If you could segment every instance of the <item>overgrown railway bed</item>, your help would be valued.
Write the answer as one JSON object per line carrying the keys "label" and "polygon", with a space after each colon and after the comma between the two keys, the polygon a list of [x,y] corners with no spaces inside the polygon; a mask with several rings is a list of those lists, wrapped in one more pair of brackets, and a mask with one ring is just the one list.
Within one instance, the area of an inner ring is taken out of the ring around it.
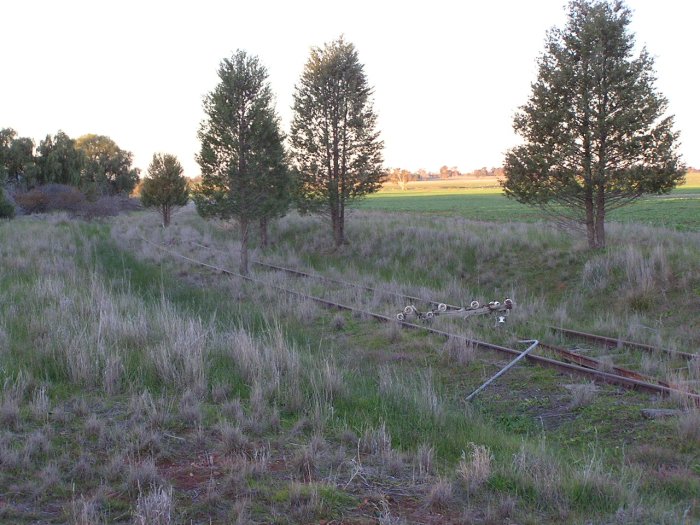
{"label": "overgrown railway bed", "polygon": [[[530,352],[524,358],[537,365],[555,369],[565,374],[582,376],[594,381],[664,396],[673,396],[700,407],[700,394],[675,384],[656,379],[622,367],[612,366],[605,370],[605,363],[547,343],[541,343],[541,348],[551,355],[556,355],[564,360]],[[521,351],[508,347],[471,338],[462,335],[439,329],[428,323],[417,324],[381,313],[374,312],[359,306],[274,284],[184,255],[166,246],[141,238],[145,242],[152,245],[174,257],[215,272],[269,287],[302,300],[313,301],[326,307],[353,312],[383,322],[394,322],[404,328],[424,331],[447,338],[454,338],[479,349],[491,350],[515,358],[521,355]],[[445,304],[425,298],[378,288],[260,261],[251,261],[255,266],[272,271],[281,272],[303,279],[311,279],[380,296],[388,296],[403,300],[418,302],[435,307]],[[602,345],[607,348],[624,348],[662,354],[683,359],[695,359],[697,355],[604,336],[555,327],[546,327],[551,331],[565,338],[576,338]],[[192,243],[200,248],[215,251],[221,250],[198,243]],[[460,307],[453,305],[444,305],[452,310]],[[323,288],[330,293],[338,290]]]}

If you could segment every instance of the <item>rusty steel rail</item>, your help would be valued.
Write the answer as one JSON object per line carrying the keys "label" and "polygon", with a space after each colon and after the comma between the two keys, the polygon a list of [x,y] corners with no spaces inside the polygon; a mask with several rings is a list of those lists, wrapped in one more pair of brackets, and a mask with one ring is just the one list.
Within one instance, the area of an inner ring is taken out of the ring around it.
{"label": "rusty steel rail", "polygon": [[[276,289],[287,294],[316,302],[332,308],[358,313],[385,322],[395,322],[404,327],[413,329],[422,330],[448,338],[463,339],[465,343],[475,347],[494,351],[515,357],[520,356],[522,352],[507,347],[473,339],[436,329],[429,326],[416,324],[404,321],[399,321],[391,317],[306,294],[268,283],[252,277],[243,275],[221,267],[205,263],[178,253],[161,245],[140,237],[140,239],[176,257],[223,274],[238,277],[251,282]],[[673,394],[680,395],[700,406],[700,395],[688,393],[680,390],[596,370],[530,353],[525,356],[528,361],[543,366],[556,369],[561,372],[585,376],[597,381],[655,394],[659,394],[668,396]]]}
{"label": "rusty steel rail", "polygon": [[608,347],[627,347],[633,349],[641,350],[652,353],[656,352],[660,352],[690,360],[700,356],[699,355],[680,351],[673,350],[646,344],[640,343],[604,336],[551,326],[548,326],[550,330],[560,333],[571,338],[577,338],[589,341],[589,342],[602,344]]}
{"label": "rusty steel rail", "polygon": [[[400,293],[384,289],[367,286],[304,271],[297,269],[284,267],[256,260],[250,260],[251,264],[283,272],[302,277],[311,278],[333,283],[379,294],[391,295],[403,299],[408,299],[414,301],[421,302],[437,306],[443,303],[407,294]],[[222,253],[228,253],[221,250],[192,241],[189,242],[197,246]],[[445,304],[449,309],[459,309],[459,306]]]}
{"label": "rusty steel rail", "polygon": [[[565,360],[588,368],[600,370],[606,366],[602,362],[592,358],[578,354],[554,345],[540,342],[540,347],[555,353]],[[625,368],[613,366],[610,368],[618,375],[635,380],[652,383],[656,383],[665,387],[672,388],[670,384]]]}

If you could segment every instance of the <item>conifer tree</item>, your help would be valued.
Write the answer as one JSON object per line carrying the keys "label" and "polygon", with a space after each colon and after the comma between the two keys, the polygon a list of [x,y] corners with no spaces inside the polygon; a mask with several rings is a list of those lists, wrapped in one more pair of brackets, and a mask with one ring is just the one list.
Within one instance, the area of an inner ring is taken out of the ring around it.
{"label": "conifer tree", "polygon": [[169,227],[171,220],[172,212],[175,207],[187,205],[188,193],[187,180],[183,175],[183,169],[176,156],[169,154],[154,154],[141,188],[141,202],[144,207],[157,207],[162,217],[163,227]]}
{"label": "conifer tree", "polygon": [[630,203],[645,194],[667,193],[683,179],[684,170],[676,150],[678,135],[673,129],[673,116],[666,116],[667,100],[656,90],[653,60],[645,49],[634,56],[634,35],[629,31],[630,11],[621,1],[573,0],[569,5],[567,25],[562,29],[553,29],[548,35],[545,51],[539,59],[539,72],[528,101],[515,117],[514,128],[524,139],[525,143],[510,150],[506,155],[504,189],[506,195],[520,202],[540,207],[558,219],[585,226],[590,248],[605,247],[605,220],[610,211]]}
{"label": "conifer tree", "polygon": [[369,86],[355,47],[341,38],[321,48],[313,48],[294,95],[294,115],[291,130],[291,154],[298,173],[298,197],[300,210],[324,213],[330,218],[336,248],[345,242],[345,220],[346,208],[353,200],[378,190],[386,175],[382,166],[382,144],[376,126],[376,116],[371,101],[372,90]]}
{"label": "conifer tree", "polygon": [[200,128],[201,150],[197,157],[202,173],[202,181],[193,196],[201,216],[237,220],[241,231],[241,251],[240,270],[243,275],[248,273],[249,230],[253,221],[266,221],[276,216],[283,215],[287,208],[289,195],[289,178],[279,121],[273,106],[273,97],[267,78],[267,71],[256,58],[239,49],[231,58],[222,60],[218,73],[220,82],[205,99],[204,106],[206,117]]}

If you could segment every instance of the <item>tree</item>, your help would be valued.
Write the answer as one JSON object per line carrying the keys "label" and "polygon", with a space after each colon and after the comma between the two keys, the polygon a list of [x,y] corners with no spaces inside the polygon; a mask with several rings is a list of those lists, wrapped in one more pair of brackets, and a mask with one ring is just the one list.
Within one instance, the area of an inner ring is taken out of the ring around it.
{"label": "tree", "polygon": [[186,205],[188,200],[188,187],[187,180],[183,175],[183,169],[176,156],[169,154],[154,154],[141,188],[141,202],[144,207],[157,207],[162,215],[163,227],[169,227],[173,208]]}
{"label": "tree", "polygon": [[41,141],[38,150],[39,155],[37,159],[38,168],[37,177],[39,184],[54,183],[76,186],[80,185],[82,172],[85,164],[85,157],[82,151],[76,148],[75,141],[62,131],[58,131],[54,137],[47,135],[45,139]]}
{"label": "tree", "polygon": [[131,152],[120,149],[114,141],[107,136],[88,134],[78,138],[75,143],[77,149],[81,150],[85,156],[85,168],[81,183],[85,190],[91,193],[106,194],[130,193],[139,181],[139,170],[132,167],[133,156]]}
{"label": "tree", "polygon": [[405,191],[408,183],[413,180],[414,176],[410,171],[404,169],[398,168],[393,168],[388,171],[388,180],[397,184],[398,184],[401,189]]}
{"label": "tree", "polygon": [[538,60],[539,72],[530,97],[514,119],[514,128],[525,140],[524,144],[510,150],[506,155],[503,186],[506,195],[520,202],[540,207],[559,219],[585,225],[590,248],[605,247],[605,220],[608,212],[633,201],[643,195],[667,193],[683,179],[683,168],[676,150],[678,134],[673,131],[673,117],[665,115],[668,101],[656,90],[653,62],[645,48],[634,57],[634,35],[629,32],[630,11],[621,1],[574,0],[569,4],[568,22],[564,29],[554,29],[549,32],[544,53]]}
{"label": "tree", "polygon": [[11,184],[28,188],[33,186],[36,173],[36,166],[34,154],[34,143],[32,139],[27,137],[18,137],[15,131],[10,128],[0,129],[0,183],[4,184],[9,181]]}
{"label": "tree", "polygon": [[207,118],[202,122],[198,135],[201,142],[201,150],[197,157],[202,173],[202,180],[194,193],[194,199],[199,213],[204,217],[215,217],[226,220],[236,219],[241,230],[241,249],[240,270],[243,275],[248,273],[249,226],[254,221],[264,221],[283,212],[283,194],[289,194],[289,177],[283,144],[284,138],[273,105],[273,97],[267,78],[267,71],[256,58],[239,49],[232,57],[221,62],[218,73],[221,82],[204,100],[204,111]]}
{"label": "tree", "polygon": [[382,143],[376,130],[376,117],[370,99],[372,92],[354,46],[341,38],[321,48],[313,48],[294,95],[294,113],[290,137],[292,155],[298,175],[299,210],[325,213],[330,217],[336,248],[345,242],[345,209],[353,200],[378,190],[385,176],[382,166]]}

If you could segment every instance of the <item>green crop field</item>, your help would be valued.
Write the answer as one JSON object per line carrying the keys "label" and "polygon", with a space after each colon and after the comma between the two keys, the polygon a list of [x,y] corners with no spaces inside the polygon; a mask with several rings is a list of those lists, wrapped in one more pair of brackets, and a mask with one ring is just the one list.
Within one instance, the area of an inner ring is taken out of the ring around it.
{"label": "green crop field", "polygon": [[[442,181],[421,181],[409,183],[407,190],[403,191],[394,186],[388,186],[357,205],[360,209],[396,212],[413,212],[446,215],[457,215],[471,220],[519,222],[532,222],[543,220],[544,216],[538,209],[518,203],[503,196],[500,187],[494,178],[485,179]],[[611,214],[610,220],[620,222],[634,222],[686,231],[700,231],[700,172],[690,172],[686,179],[686,183],[667,195],[646,197]]]}

